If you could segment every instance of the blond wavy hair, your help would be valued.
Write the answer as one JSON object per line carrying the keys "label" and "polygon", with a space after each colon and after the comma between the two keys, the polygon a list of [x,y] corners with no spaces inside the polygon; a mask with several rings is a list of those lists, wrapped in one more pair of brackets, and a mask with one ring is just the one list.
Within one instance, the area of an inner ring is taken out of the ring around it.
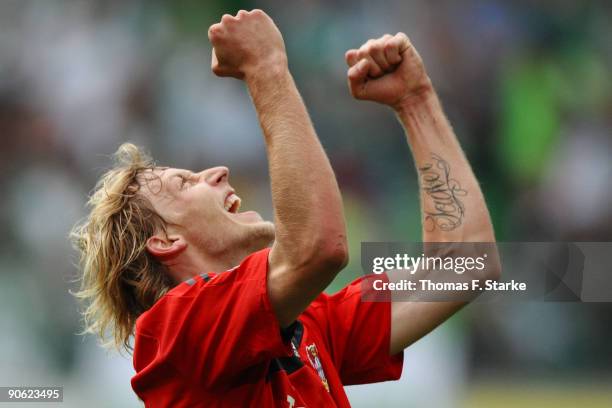
{"label": "blond wavy hair", "polygon": [[166,222],[154,210],[149,200],[140,191],[145,171],[154,169],[155,165],[150,156],[133,144],[125,143],[113,154],[114,166],[101,177],[88,201],[89,215],[74,227],[71,233],[72,242],[79,253],[80,279],[80,290],[73,294],[82,301],[84,326],[83,334],[90,333],[98,335],[104,347],[112,346],[132,352],[130,341],[137,318],[171,288],[172,284],[164,266],[146,251],[146,241],[157,231],[165,231]]}

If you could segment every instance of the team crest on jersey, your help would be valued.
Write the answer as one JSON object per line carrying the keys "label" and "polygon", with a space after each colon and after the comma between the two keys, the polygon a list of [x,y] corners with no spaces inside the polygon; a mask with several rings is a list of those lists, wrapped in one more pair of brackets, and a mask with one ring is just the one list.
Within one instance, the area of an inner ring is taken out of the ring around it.
{"label": "team crest on jersey", "polygon": [[330,391],[328,382],[325,375],[322,365],[319,358],[319,354],[315,344],[313,344],[306,346],[306,350],[309,361],[312,366],[317,372],[324,386],[328,392]]}

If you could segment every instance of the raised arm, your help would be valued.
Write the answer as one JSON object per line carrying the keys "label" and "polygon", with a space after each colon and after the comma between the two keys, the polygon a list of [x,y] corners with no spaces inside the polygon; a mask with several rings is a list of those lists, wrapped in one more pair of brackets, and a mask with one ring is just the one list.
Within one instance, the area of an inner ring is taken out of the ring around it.
{"label": "raised arm", "polygon": [[[404,33],[399,33],[394,36],[388,35],[366,42],[359,50],[349,50],[346,55],[350,91],[355,98],[374,101],[388,105],[395,111],[406,132],[406,137],[414,158],[419,177],[424,242],[494,242],[495,238],[487,207],[478,183],[445,115],[420,56]],[[462,307],[465,302],[394,302],[392,306],[391,355],[397,353],[432,330]],[[499,272],[496,252],[493,259],[489,259],[491,265],[479,279],[496,279]],[[466,247],[449,245],[449,256],[466,256]]]}
{"label": "raised arm", "polygon": [[341,197],[333,171],[312,125],[306,109],[289,71],[282,35],[272,21],[261,9],[249,12],[241,11],[234,17],[225,14],[219,24],[212,25],[208,34],[214,48],[212,68],[216,75],[243,79],[246,83],[256,109],[266,143],[275,216],[276,239],[269,257],[268,287],[270,300],[282,327],[288,326],[331,281],[347,262],[347,249],[345,225]]}

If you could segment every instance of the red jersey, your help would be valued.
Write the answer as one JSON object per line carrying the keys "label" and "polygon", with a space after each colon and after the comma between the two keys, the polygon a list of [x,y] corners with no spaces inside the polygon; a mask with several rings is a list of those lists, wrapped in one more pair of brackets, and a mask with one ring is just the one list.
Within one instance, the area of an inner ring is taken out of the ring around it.
{"label": "red jersey", "polygon": [[269,248],[250,255],[237,267],[222,273],[206,273],[182,283],[171,290],[137,320],[133,361],[136,372],[131,386],[147,407],[317,407],[350,407],[343,386],[399,379],[402,370],[403,353],[389,357],[390,337],[390,302],[362,302],[360,279],[333,295],[320,294],[289,328],[281,330],[267,295],[267,269]]}

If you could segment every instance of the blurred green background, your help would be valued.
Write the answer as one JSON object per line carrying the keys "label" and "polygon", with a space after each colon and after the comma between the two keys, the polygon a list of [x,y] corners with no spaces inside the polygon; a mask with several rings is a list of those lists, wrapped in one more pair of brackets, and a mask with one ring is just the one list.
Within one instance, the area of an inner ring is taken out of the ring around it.
{"label": "blurred green background", "polygon": [[[0,385],[64,385],[65,407],[139,407],[128,382],[133,373],[129,357],[102,351],[93,338],[80,338],[77,305],[68,292],[76,273],[75,256],[66,238],[70,227],[85,214],[85,198],[119,144],[126,139],[147,147],[161,164],[196,169],[222,164],[231,167],[230,181],[243,199],[244,207],[256,209],[270,220],[272,215],[264,147],[254,112],[242,82],[212,76],[207,28],[224,14],[257,7],[269,12],[284,34],[291,68],[338,177],[345,200],[352,260],[329,290],[333,292],[360,274],[359,253],[361,241],[420,241],[417,181],[408,147],[391,112],[376,104],[353,101],[347,91],[344,51],[388,32],[407,32],[419,50],[485,193],[500,241],[609,241],[612,236],[612,46],[612,6],[606,1],[355,1],[51,0],[29,1],[3,0],[0,9]],[[612,407],[612,307],[607,304],[524,304],[507,305],[473,304],[406,352],[404,375],[399,382],[347,388],[354,407]]]}

